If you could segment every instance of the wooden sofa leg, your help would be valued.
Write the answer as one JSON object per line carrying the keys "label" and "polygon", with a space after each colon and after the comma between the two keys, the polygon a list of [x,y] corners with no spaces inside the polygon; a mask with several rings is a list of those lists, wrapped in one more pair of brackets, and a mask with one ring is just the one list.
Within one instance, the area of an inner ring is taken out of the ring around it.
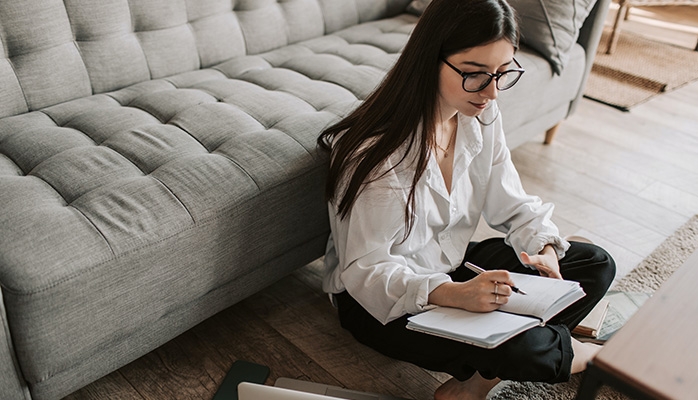
{"label": "wooden sofa leg", "polygon": [[544,142],[545,145],[551,144],[551,143],[559,128],[561,124],[561,122],[560,122],[546,131]]}

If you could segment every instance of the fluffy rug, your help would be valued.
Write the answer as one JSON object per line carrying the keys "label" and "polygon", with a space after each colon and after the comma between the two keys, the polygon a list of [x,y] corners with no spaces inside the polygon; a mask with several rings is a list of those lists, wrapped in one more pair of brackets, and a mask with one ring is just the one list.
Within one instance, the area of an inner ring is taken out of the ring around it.
{"label": "fluffy rug", "polygon": [[605,54],[607,38],[609,34],[608,30],[603,34],[584,93],[585,97],[592,99],[625,111],[659,94],[670,91],[698,79],[698,51],[652,40],[627,32],[621,32],[616,50],[612,55]]}
{"label": "fluffy rug", "polygon": [[[617,290],[652,293],[698,248],[698,214],[680,228],[660,245],[642,262],[611,289]],[[576,374],[569,382],[553,385],[541,383],[503,381],[493,389],[488,397],[489,400],[573,400],[576,396],[577,389],[581,380],[581,374]],[[604,385],[597,395],[597,399],[616,400],[630,400],[630,398]]]}

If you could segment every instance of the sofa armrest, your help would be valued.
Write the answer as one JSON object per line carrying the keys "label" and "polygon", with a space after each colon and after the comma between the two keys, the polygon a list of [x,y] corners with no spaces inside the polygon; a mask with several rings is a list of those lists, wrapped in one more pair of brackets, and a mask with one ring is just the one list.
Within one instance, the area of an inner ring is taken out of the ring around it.
{"label": "sofa armrest", "polygon": [[587,17],[580,30],[577,42],[585,49],[586,59],[585,68],[579,92],[571,104],[568,113],[569,116],[574,112],[579,102],[583,96],[584,91],[587,80],[592,68],[599,43],[610,6],[611,0],[598,0]]}

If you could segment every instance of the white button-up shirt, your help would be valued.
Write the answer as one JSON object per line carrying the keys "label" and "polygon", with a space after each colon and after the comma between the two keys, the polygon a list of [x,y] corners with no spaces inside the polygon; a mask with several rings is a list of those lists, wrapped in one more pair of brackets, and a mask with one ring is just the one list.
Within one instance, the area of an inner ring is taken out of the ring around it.
{"label": "white button-up shirt", "polygon": [[[333,202],[329,203],[331,234],[327,248],[323,289],[329,293],[339,293],[345,290],[378,320],[385,324],[406,314],[415,314],[431,308],[428,304],[428,294],[440,285],[451,280],[447,274],[460,266],[468,244],[474,233],[481,215],[490,226],[506,234],[505,241],[518,252],[539,253],[547,243],[554,244],[560,258],[570,245],[559,237],[558,228],[550,221],[553,205],[525,193],[506,146],[500,117],[491,125],[483,126],[474,118],[458,114],[458,125],[455,145],[451,192],[449,193],[434,155],[429,158],[427,168],[415,187],[414,225],[406,239],[405,210],[414,172],[406,161],[377,180],[365,185],[348,215],[341,219]],[[401,156],[397,151],[380,171],[389,170],[400,160]],[[498,112],[494,103],[481,118],[488,120]]]}

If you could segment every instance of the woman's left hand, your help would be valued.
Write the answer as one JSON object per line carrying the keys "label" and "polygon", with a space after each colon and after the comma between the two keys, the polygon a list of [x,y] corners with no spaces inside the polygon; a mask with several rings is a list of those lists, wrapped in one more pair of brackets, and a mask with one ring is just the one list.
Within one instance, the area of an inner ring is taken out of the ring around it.
{"label": "woman's left hand", "polygon": [[550,245],[546,245],[542,251],[537,255],[530,256],[525,252],[521,252],[521,259],[524,263],[532,266],[536,268],[542,276],[558,279],[562,279],[559,265],[557,255],[554,248]]}

